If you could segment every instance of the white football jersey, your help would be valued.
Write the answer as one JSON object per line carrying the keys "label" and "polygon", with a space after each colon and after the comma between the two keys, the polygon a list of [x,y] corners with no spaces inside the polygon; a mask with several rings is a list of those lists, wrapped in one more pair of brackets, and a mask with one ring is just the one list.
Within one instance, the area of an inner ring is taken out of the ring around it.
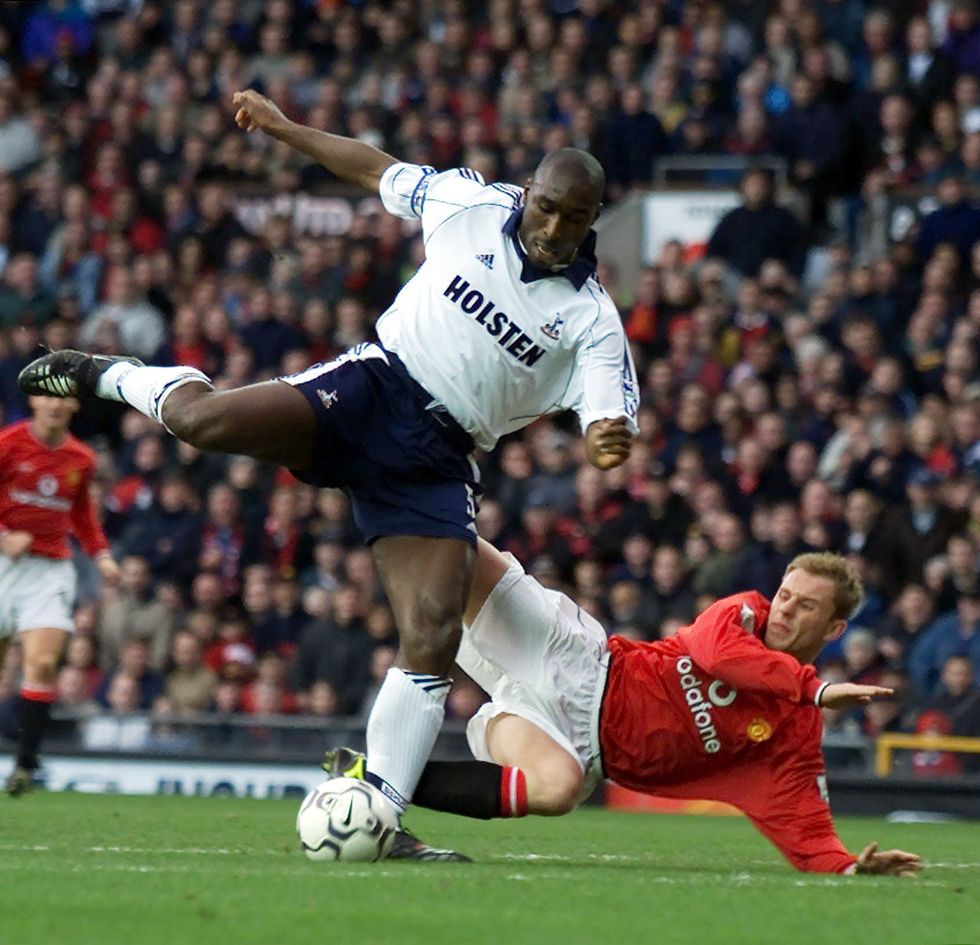
{"label": "white football jersey", "polygon": [[388,167],[381,180],[380,195],[387,210],[396,216],[421,219],[427,259],[378,321],[377,332],[384,347],[398,354],[412,376],[440,402],[483,449],[491,449],[501,435],[522,428],[538,416],[571,408],[578,414],[583,431],[595,420],[625,416],[634,430],[639,388],[618,310],[594,277],[594,264],[579,258],[562,273],[522,277],[526,261],[515,230],[522,189],[508,184],[486,185],[478,173],[464,168],[438,173],[432,168],[400,163]]}

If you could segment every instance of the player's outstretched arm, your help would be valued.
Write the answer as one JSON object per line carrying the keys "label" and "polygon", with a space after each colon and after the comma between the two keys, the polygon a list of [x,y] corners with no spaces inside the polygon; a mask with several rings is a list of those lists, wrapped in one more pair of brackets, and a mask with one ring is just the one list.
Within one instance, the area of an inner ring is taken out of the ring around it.
{"label": "player's outstretched arm", "polygon": [[236,125],[248,132],[259,130],[287,144],[321,164],[342,180],[371,191],[378,191],[381,177],[387,167],[398,162],[395,158],[363,142],[350,138],[321,131],[289,120],[274,102],[254,90],[244,90],[233,94],[233,103],[238,107],[235,117]]}
{"label": "player's outstretched arm", "polygon": [[592,465],[603,470],[614,468],[622,464],[629,457],[633,438],[625,416],[615,419],[598,420],[589,425],[585,438],[587,458]]}
{"label": "player's outstretched arm", "polygon": [[826,685],[818,692],[817,703],[821,708],[842,709],[849,709],[870,703],[873,699],[893,696],[895,690],[883,687],[850,683],[832,683]]}
{"label": "player's outstretched arm", "polygon": [[877,842],[871,842],[862,851],[850,872],[854,874],[883,875],[913,878],[924,868],[921,858],[916,854],[898,850],[879,851]]}

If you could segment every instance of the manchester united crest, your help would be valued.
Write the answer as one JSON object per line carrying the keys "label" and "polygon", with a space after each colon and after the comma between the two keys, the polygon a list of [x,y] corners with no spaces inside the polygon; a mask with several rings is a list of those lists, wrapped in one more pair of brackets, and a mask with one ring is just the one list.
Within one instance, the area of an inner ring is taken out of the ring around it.
{"label": "manchester united crest", "polygon": [[773,728],[770,722],[761,718],[755,718],[749,724],[746,731],[749,739],[754,742],[760,743],[770,739],[773,733]]}

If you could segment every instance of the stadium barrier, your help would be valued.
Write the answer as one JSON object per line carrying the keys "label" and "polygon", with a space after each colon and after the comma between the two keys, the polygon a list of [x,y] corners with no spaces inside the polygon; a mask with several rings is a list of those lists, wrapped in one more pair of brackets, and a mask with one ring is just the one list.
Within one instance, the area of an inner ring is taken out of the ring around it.
{"label": "stadium barrier", "polygon": [[[99,793],[211,795],[270,798],[302,795],[325,777],[319,766],[325,750],[341,744],[364,750],[366,719],[354,717],[269,716],[205,714],[183,717],[145,713],[125,715],[57,709],[45,748],[43,777],[49,789]],[[909,765],[894,763],[890,753],[897,749],[980,752],[980,739],[936,738],[890,734],[877,739],[829,732],[823,741],[832,807],[835,813],[883,816],[904,812],[926,817],[946,816],[980,818],[980,777],[974,774],[938,777],[918,777]],[[704,801],[672,801],[636,794],[609,783],[596,790],[589,802],[621,810],[713,814],[724,812],[722,806]],[[470,758],[463,720],[447,720],[432,755],[441,761]],[[13,765],[12,743],[0,742],[0,772]]]}
{"label": "stadium barrier", "polygon": [[964,753],[980,755],[980,738],[976,737],[948,736],[926,733],[909,734],[901,733],[885,733],[877,737],[875,745],[875,774],[881,778],[891,777],[893,766],[893,752],[898,749],[904,749],[925,752]]}

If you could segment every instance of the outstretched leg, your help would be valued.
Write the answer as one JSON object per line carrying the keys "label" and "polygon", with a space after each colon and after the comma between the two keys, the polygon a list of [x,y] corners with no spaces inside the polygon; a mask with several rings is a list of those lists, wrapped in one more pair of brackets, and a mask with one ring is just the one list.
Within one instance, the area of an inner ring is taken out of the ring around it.
{"label": "outstretched leg", "polygon": [[312,469],[315,432],[315,415],[307,399],[297,388],[279,381],[270,381],[228,391],[215,391],[203,383],[191,383],[176,389],[163,405],[160,420],[178,438],[202,450],[251,456],[260,460],[302,471]]}
{"label": "outstretched leg", "polygon": [[462,539],[389,536],[377,540],[373,546],[377,566],[399,630],[400,648],[396,664],[387,674],[369,718],[367,729],[368,761],[367,779],[378,787],[399,811],[405,811],[443,723],[445,698],[452,683],[448,676],[458,647],[462,629],[462,616],[472,577],[475,554],[472,544]]}
{"label": "outstretched leg", "polygon": [[[431,761],[426,764],[412,798],[415,806],[477,819],[521,817],[529,814],[556,816],[570,812],[577,804],[582,792],[584,777],[579,764],[566,750],[530,721],[512,714],[500,714],[487,723],[486,743],[493,761]],[[338,748],[327,753],[324,769],[332,776],[364,778],[365,755],[348,748]]]}
{"label": "outstretched leg", "polygon": [[302,471],[312,468],[316,420],[311,405],[297,388],[275,380],[228,391],[215,391],[207,375],[192,367],[149,367],[132,358],[91,355],[67,349],[42,356],[23,369],[17,381],[24,393],[85,399],[93,396],[125,403],[165,425],[176,437],[206,451],[247,455]]}

